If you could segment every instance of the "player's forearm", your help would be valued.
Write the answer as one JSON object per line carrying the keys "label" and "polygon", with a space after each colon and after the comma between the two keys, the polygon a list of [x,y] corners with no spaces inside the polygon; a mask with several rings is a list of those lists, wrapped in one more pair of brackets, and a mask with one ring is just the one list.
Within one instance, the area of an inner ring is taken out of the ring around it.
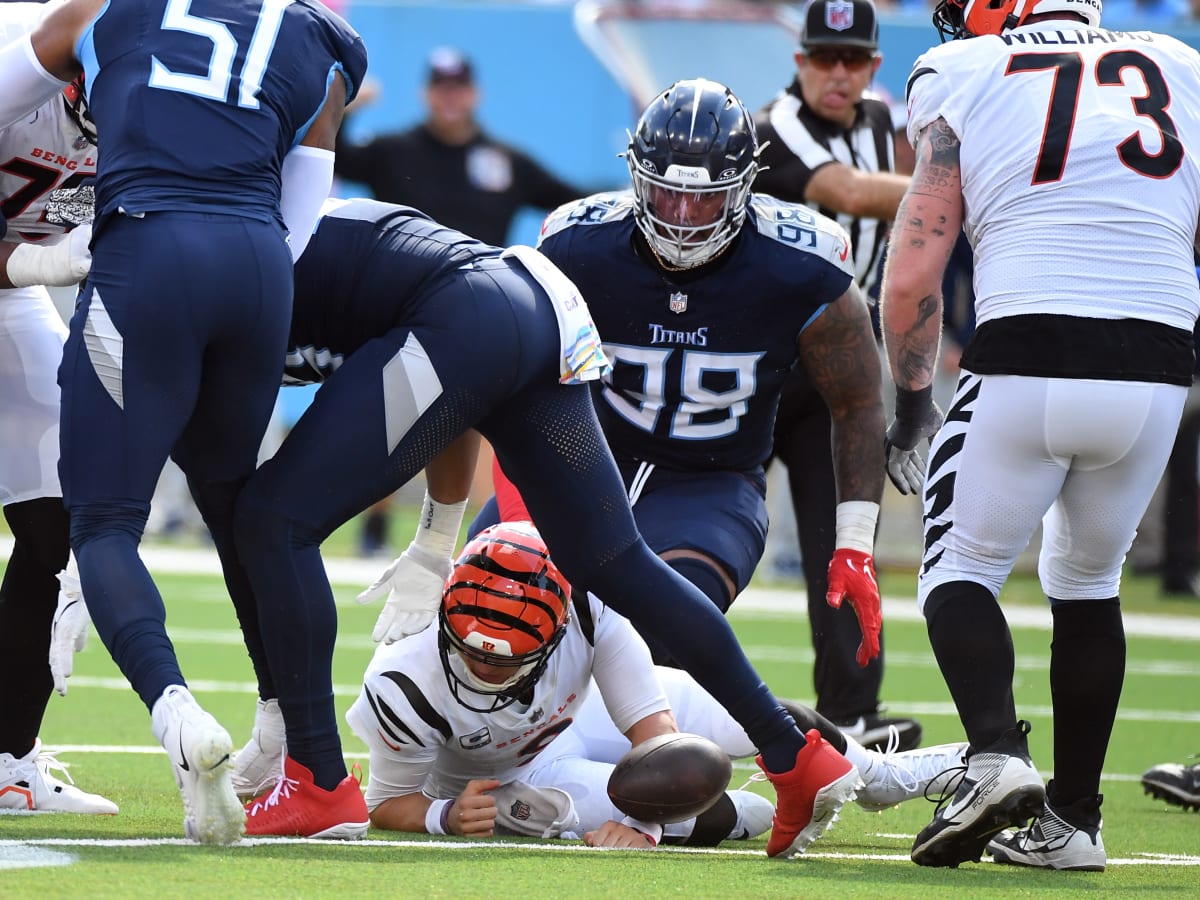
{"label": "player's forearm", "polygon": [[389,798],[378,805],[370,814],[371,823],[374,827],[385,830],[415,833],[427,833],[426,816],[433,802],[423,794],[416,793]]}
{"label": "player's forearm", "polygon": [[[886,428],[884,407],[881,402],[854,408],[832,419],[832,444],[838,502],[863,500],[879,503],[882,497],[885,473],[884,435]],[[878,370],[878,357],[872,362]]]}
{"label": "player's forearm", "polygon": [[625,733],[632,746],[636,746],[644,741],[662,734],[675,733],[679,731],[676,721],[671,710],[667,709],[652,713],[635,722]]}
{"label": "player's forearm", "polygon": [[436,501],[444,504],[457,503],[468,499],[474,475],[481,439],[479,433],[472,429],[463,433],[431,460],[425,470],[428,494]]}

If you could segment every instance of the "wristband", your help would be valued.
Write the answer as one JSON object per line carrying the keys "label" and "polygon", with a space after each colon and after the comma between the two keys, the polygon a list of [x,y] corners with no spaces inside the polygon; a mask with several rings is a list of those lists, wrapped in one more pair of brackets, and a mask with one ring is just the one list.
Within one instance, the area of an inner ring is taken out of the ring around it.
{"label": "wristband", "polygon": [[876,526],[880,508],[879,504],[869,501],[846,501],[838,504],[836,508],[836,531],[835,548],[856,550],[868,554],[873,554]]}
{"label": "wristband", "polygon": [[933,389],[932,384],[918,390],[909,390],[896,386],[896,394],[895,417],[899,422],[910,423],[923,420],[927,412],[933,403],[932,398]]}
{"label": "wristband", "polygon": [[621,824],[643,833],[651,842],[652,846],[657,847],[661,840],[663,833],[663,825],[654,823],[648,823],[626,815],[621,821]]}
{"label": "wristband", "polygon": [[452,558],[467,503],[465,499],[459,502],[446,504],[437,502],[426,491],[416,534],[413,541],[414,545],[442,559]]}
{"label": "wristband", "polygon": [[426,813],[425,824],[427,833],[434,835],[445,835],[450,834],[449,827],[449,813],[454,801],[450,799],[433,800]]}

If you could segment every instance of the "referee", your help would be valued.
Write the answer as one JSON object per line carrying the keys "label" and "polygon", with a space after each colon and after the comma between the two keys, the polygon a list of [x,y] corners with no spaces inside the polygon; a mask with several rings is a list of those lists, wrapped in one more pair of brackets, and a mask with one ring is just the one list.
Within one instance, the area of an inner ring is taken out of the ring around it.
{"label": "referee", "polygon": [[[874,284],[887,229],[910,179],[896,173],[892,117],[886,102],[863,96],[880,64],[877,15],[871,0],[813,0],[806,9],[793,82],[754,117],[760,141],[766,145],[761,157],[764,168],[753,189],[790,201],[804,203],[837,220],[851,236],[857,281],[866,294]],[[883,673],[883,653],[862,670],[854,660],[860,634],[851,609],[834,610],[826,604],[827,566],[834,553],[836,493],[830,436],[830,413],[800,366],[785,383],[775,428],[775,455],[787,466],[804,570],[815,660],[814,677],[817,710],[863,744],[883,749],[891,725],[898,729],[901,750],[918,746],[922,727],[912,719],[885,718],[880,712],[879,695]]]}

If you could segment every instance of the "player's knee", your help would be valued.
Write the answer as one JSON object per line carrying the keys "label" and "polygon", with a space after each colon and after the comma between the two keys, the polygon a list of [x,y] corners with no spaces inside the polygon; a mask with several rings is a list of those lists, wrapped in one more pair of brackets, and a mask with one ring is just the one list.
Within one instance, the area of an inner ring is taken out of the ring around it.
{"label": "player's knee", "polygon": [[295,519],[252,480],[238,494],[232,517],[234,539],[242,555],[266,554],[273,552],[286,553],[291,548],[306,544],[319,544],[325,535],[318,535],[314,530]]}
{"label": "player's knee", "polygon": [[733,600],[728,577],[720,570],[714,562],[693,557],[676,557],[665,560],[671,568],[699,589],[723,613],[727,611]]}
{"label": "player's knee", "polygon": [[99,501],[73,506],[70,511],[70,542],[77,552],[90,542],[103,538],[120,537],[131,539],[135,544],[140,542],[146,523],[150,507],[149,503],[122,501]]}

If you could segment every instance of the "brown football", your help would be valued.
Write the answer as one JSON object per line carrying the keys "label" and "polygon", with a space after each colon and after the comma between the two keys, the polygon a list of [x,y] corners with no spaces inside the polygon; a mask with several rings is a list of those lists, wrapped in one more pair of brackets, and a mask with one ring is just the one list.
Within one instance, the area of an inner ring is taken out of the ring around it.
{"label": "brown football", "polygon": [[690,733],[672,733],[651,738],[628,751],[617,763],[608,781],[608,793],[614,805],[625,814],[648,823],[668,824],[682,821],[701,814],[713,805],[727,788],[732,772],[731,761],[722,749],[707,738]]}

